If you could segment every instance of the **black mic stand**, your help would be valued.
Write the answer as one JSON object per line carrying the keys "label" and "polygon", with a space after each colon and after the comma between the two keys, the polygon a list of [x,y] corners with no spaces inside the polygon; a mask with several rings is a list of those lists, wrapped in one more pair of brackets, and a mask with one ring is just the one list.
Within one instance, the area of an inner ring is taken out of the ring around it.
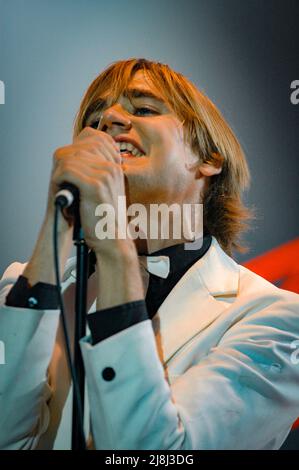
{"label": "black mic stand", "polygon": [[[74,200],[74,221],[73,240],[76,247],[77,260],[76,261],[76,285],[75,308],[75,323],[74,346],[74,367],[78,383],[78,388],[82,409],[78,409],[79,404],[73,399],[72,430],[72,450],[85,450],[86,446],[84,434],[84,397],[85,377],[84,366],[79,341],[86,333],[87,288],[88,274],[88,248],[85,242],[83,231],[81,225],[79,206],[79,196]],[[82,415],[78,416],[78,411]]]}

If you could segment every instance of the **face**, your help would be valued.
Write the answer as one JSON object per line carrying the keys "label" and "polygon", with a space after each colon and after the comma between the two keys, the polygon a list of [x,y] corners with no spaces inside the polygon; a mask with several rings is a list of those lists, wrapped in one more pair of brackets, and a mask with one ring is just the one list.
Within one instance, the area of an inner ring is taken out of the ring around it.
{"label": "face", "polygon": [[[119,143],[123,158],[123,170],[126,178],[128,199],[130,204],[136,202],[145,204],[152,203],[176,203],[199,202],[200,187],[201,183],[195,176],[195,171],[189,167],[199,159],[184,141],[183,126],[176,116],[166,105],[158,89],[142,71],[138,71],[130,83],[127,90],[114,105],[101,111],[101,116],[94,114],[90,116],[87,122],[89,126],[100,120],[99,129],[110,134],[117,142],[124,141],[134,145],[132,154],[132,147],[124,144]],[[135,146],[139,151],[135,156]],[[131,152],[126,151],[126,146]]]}

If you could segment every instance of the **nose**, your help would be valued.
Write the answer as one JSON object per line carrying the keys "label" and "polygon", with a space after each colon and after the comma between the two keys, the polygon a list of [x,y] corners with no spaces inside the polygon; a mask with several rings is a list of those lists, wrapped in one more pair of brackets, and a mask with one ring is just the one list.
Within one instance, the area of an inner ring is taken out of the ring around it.
{"label": "nose", "polygon": [[102,131],[112,130],[115,128],[119,128],[127,130],[131,128],[132,124],[130,120],[127,116],[125,111],[121,107],[118,103],[117,105],[112,106],[104,111],[99,124],[98,129]]}

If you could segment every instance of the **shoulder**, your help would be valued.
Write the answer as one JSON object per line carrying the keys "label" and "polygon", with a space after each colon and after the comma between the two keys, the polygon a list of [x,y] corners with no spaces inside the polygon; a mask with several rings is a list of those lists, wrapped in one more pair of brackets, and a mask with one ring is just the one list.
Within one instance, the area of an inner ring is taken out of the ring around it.
{"label": "shoulder", "polygon": [[258,296],[263,296],[267,298],[271,298],[276,301],[280,301],[293,302],[299,304],[299,294],[286,290],[280,288],[254,272],[243,266],[239,265],[240,278],[239,291],[240,295],[245,295],[249,296],[254,294]]}
{"label": "shoulder", "polygon": [[[214,240],[210,257],[213,261],[210,265],[208,280],[210,286],[214,287],[213,283],[217,283],[216,287],[209,292],[217,298],[222,298],[228,302],[233,310],[238,313],[238,318],[248,318],[252,316],[261,318],[263,316],[269,320],[272,318],[274,322],[281,323],[282,319],[291,320],[291,323],[298,323],[299,307],[299,294],[282,289],[242,265],[237,263],[223,251],[216,240]],[[218,292],[215,290],[218,286]]]}
{"label": "shoulder", "polygon": [[257,331],[261,332],[266,328],[264,332],[269,338],[278,337],[280,342],[282,337],[287,338],[290,345],[293,340],[297,340],[299,333],[299,325],[298,321],[299,315],[299,294],[282,289],[273,284],[257,274],[240,265],[240,270],[239,291],[234,303],[236,310],[242,311],[242,315],[240,315],[240,321],[244,328],[245,324],[250,330],[252,335]]}

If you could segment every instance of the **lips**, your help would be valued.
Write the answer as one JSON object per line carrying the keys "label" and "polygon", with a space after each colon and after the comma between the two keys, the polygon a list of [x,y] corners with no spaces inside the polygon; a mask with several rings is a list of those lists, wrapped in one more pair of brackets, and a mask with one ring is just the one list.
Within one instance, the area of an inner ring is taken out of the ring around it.
{"label": "lips", "polygon": [[142,157],[138,157],[129,152],[121,152],[121,157],[124,158],[129,158],[133,159],[140,158]]}
{"label": "lips", "polygon": [[139,158],[145,155],[144,151],[136,140],[131,138],[127,136],[118,136],[113,138],[118,145],[122,156],[125,156],[131,158]]}

